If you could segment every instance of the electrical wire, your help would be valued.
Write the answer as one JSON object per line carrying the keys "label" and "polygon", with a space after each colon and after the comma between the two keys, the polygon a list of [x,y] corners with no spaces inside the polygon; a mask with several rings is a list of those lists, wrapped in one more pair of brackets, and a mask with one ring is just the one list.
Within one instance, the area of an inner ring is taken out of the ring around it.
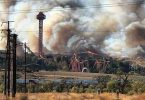
{"label": "electrical wire", "polygon": [[[107,32],[111,33],[122,32],[126,33],[128,31],[115,31],[117,32],[113,31],[115,32],[107,31],[96,31],[94,32],[90,31],[86,33],[109,33]],[[38,33],[40,31],[17,31],[14,33]],[[49,31],[42,31],[47,33]]]}
{"label": "electrical wire", "polygon": [[[78,9],[85,9],[96,8],[111,7],[121,6],[134,5],[145,4],[145,1],[141,1],[143,2],[131,2],[123,3],[109,4],[104,4],[92,5],[79,7],[71,8],[69,9],[73,9],[72,10],[77,8]],[[42,11],[45,12],[51,11],[52,9],[34,9],[30,10],[21,10],[7,11],[0,11],[1,14],[9,14],[24,13],[33,13]],[[63,7],[67,9],[61,9],[57,8],[53,9],[53,10],[58,11],[64,10],[63,11],[67,10],[68,7]],[[60,6],[62,6],[58,4],[58,8]],[[40,0],[35,0],[38,1]],[[18,1],[21,2],[23,1]]]}

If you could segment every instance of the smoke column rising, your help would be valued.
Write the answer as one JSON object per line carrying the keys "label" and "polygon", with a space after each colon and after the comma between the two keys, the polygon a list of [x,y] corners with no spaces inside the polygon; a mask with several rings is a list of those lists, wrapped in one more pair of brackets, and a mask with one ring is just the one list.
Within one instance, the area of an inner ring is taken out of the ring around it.
{"label": "smoke column rising", "polygon": [[[92,48],[96,50],[114,57],[131,57],[137,55],[137,53],[143,50],[142,46],[145,46],[145,23],[144,19],[145,17],[145,13],[144,15],[145,9],[144,0],[30,0],[32,1],[23,0],[19,1],[15,0],[2,0],[0,4],[0,21],[4,21],[11,20],[15,21],[13,26],[17,32],[19,40],[22,42],[28,42],[29,46],[32,51],[37,52],[38,48],[38,21],[35,16],[42,10],[46,16],[46,20],[44,20],[44,48],[53,53],[60,53],[72,51],[76,50],[80,50]],[[0,49],[4,49],[5,40],[0,42]]]}

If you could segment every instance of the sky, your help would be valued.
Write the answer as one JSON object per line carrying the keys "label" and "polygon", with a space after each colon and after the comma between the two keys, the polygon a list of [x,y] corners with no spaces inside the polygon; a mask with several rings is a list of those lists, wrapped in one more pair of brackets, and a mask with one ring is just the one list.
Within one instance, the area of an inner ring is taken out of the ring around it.
{"label": "sky", "polygon": [[[44,21],[44,30],[43,34],[44,34],[43,38],[44,50],[45,53],[58,53],[79,51],[90,50],[95,50],[102,53],[106,54],[112,57],[132,57],[138,55],[138,53],[144,53],[145,39],[145,1],[143,0],[0,0],[0,22],[8,21],[15,21],[11,23],[12,33],[18,34],[18,38],[19,42],[27,42],[30,48],[34,52],[38,52],[38,30],[39,24],[36,18],[37,14],[41,11],[46,15],[46,19]],[[6,40],[4,37],[0,42],[0,49],[5,49],[6,45]],[[21,53],[23,51],[21,47],[18,47],[18,51]],[[7,27],[3,25],[0,29],[1,30]],[[2,35],[7,34],[4,31]]]}

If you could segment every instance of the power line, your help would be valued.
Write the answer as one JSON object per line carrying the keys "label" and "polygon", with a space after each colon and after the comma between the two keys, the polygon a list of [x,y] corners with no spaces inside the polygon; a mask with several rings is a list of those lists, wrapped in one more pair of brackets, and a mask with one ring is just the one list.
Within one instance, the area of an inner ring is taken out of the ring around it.
{"label": "power line", "polygon": [[42,3],[42,0],[22,0],[24,1],[20,0],[16,0],[6,1],[0,0],[0,3],[10,3],[23,2],[28,2],[37,1],[41,1]]}
{"label": "power line", "polygon": [[[128,32],[126,31],[105,31],[101,30],[103,31],[99,30],[95,30],[97,31],[92,31],[82,32],[82,33],[95,32],[93,33],[97,32],[101,33],[106,32],[113,32],[111,33],[120,32]],[[21,33],[34,32],[40,32],[36,30],[37,31],[33,30],[31,31],[14,31],[17,33]],[[49,32],[47,31],[42,31],[45,32]],[[0,36],[1,38],[1,34]]]}
{"label": "power line", "polygon": [[[22,0],[24,1],[20,0],[16,0],[6,1],[0,0],[0,3],[10,3],[23,2],[28,2],[26,3],[30,2],[34,2],[34,1],[36,2],[41,1],[39,2],[46,1],[46,2],[50,0]],[[139,1],[135,2],[130,2],[120,3],[108,4],[104,4],[92,5],[94,6],[107,5],[107,6],[110,5],[115,5],[120,6],[121,5],[125,5],[128,4],[126,5],[130,4],[128,5],[136,4],[140,4],[145,2],[145,1]],[[60,5],[62,4],[57,1],[54,1],[54,3],[58,3],[56,4]],[[125,3],[126,3],[127,4],[125,4]],[[64,3],[64,5],[65,5],[65,4]],[[67,7],[67,4],[66,5]]]}
{"label": "power line", "polygon": [[[25,13],[33,13],[43,11],[44,12],[53,11],[51,10],[58,11],[64,11],[68,9],[66,8],[74,10],[72,9],[76,9],[76,8],[63,7],[67,9],[54,8],[56,9],[39,9],[25,10],[21,10],[7,11],[0,11],[0,13],[6,14],[10,14]],[[141,2],[131,2],[123,3],[109,4],[104,4],[92,5],[81,7],[77,7],[77,9],[82,9],[96,8],[111,7],[121,6],[132,5],[145,4],[145,1]],[[62,5],[58,5],[57,7],[61,6]],[[36,0],[38,1],[40,0]]]}

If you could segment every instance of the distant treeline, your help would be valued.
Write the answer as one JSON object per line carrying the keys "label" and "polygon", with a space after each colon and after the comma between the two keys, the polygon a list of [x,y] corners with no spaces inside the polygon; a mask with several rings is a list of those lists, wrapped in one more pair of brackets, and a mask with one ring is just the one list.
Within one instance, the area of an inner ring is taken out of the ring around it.
{"label": "distant treeline", "polygon": [[[105,57],[100,56],[96,56],[87,54],[79,54],[77,59],[82,63],[84,63],[84,67],[88,68],[89,72],[94,73],[98,73],[96,72],[111,74],[116,74],[117,71],[121,71],[126,73],[133,72],[137,74],[144,75],[145,75],[145,68],[141,66],[132,66],[131,67],[130,62],[121,60],[114,59],[110,57],[105,56]],[[43,58],[39,58],[31,54],[27,54],[27,60],[26,62],[27,72],[32,72],[41,70],[52,71],[72,71],[70,65],[71,60],[73,55],[62,55],[58,54],[52,55],[48,55]],[[17,69],[20,71],[24,70],[25,62],[24,64],[24,57],[18,57],[17,60]],[[0,61],[0,65],[1,69],[4,69],[5,63],[5,62],[2,58]],[[98,61],[102,64],[100,65],[95,64],[97,60]]]}

